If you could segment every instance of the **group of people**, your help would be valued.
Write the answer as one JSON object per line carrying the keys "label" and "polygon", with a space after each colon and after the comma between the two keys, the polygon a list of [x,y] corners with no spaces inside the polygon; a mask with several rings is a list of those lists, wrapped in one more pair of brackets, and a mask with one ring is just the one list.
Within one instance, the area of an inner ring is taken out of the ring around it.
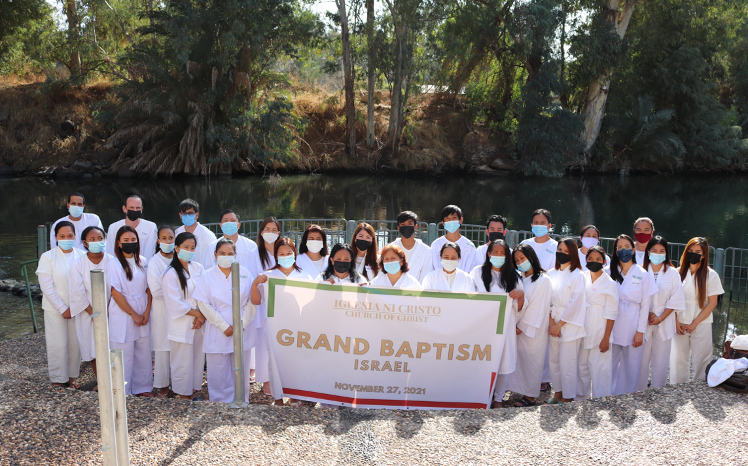
{"label": "group of people", "polygon": [[[358,284],[365,286],[508,294],[514,303],[505,320],[505,342],[496,379],[493,407],[501,407],[507,390],[522,396],[515,406],[531,406],[551,382],[555,395],[547,401],[553,404],[639,391],[694,379],[703,379],[712,354],[712,314],[723,291],[718,274],[709,267],[709,245],[700,236],[689,241],[677,267],[671,262],[669,242],[656,234],[652,220],[643,216],[634,222],[634,237],[621,233],[607,252],[601,245],[599,228],[585,225],[578,238],[551,239],[552,215],[542,208],[532,212],[530,226],[534,236],[511,249],[506,241],[507,219],[496,214],[486,219],[486,243],[478,247],[459,232],[464,219],[460,208],[451,204],[440,211],[445,233],[429,246],[416,237],[419,217],[409,210],[397,215],[398,238],[380,249],[374,228],[365,222],[357,225],[350,244],[329,245],[325,229],[309,224],[297,245],[282,234],[280,223],[274,216],[263,219],[255,241],[239,234],[240,217],[233,209],[220,214],[221,239],[199,222],[199,203],[187,198],[179,204],[180,227],[160,226],[142,218],[143,201],[136,193],[126,197],[122,210],[125,218],[110,225],[106,233],[98,216],[85,212],[85,197],[75,192],[68,197],[68,215],[53,223],[50,250],[42,255],[37,271],[42,290],[49,372],[52,383],[76,388],[81,361],[89,361],[96,373],[90,270],[105,269],[111,347],[123,349],[127,395],[167,397],[170,388],[181,399],[197,400],[194,392],[200,390],[206,366],[210,401],[229,402],[234,400],[233,332],[243,332],[247,401],[251,382],[260,382],[264,394],[273,396],[269,381],[266,294],[266,281],[270,277]],[[233,328],[231,276],[234,261],[240,264],[241,329]]]}

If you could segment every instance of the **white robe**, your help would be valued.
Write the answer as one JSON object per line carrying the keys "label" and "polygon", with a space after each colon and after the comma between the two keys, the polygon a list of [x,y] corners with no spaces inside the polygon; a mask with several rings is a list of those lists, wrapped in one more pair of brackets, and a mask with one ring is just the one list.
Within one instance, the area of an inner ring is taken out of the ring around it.
{"label": "white robe", "polygon": [[[582,266],[582,271],[587,270],[586,265],[587,264],[586,255],[579,248],[578,253],[578,254],[581,266]],[[604,268],[609,268],[611,261],[610,257],[609,257],[606,253],[605,258]]]}
{"label": "white robe", "polygon": [[153,350],[158,352],[171,350],[167,334],[169,317],[168,317],[164,301],[164,295],[162,291],[161,280],[162,275],[171,262],[171,258],[164,257],[161,253],[156,253],[148,262],[147,276],[148,286],[151,292],[152,298],[152,305],[150,319]]}
{"label": "white robe", "polygon": [[[69,301],[69,271],[71,264],[84,255],[86,254],[79,249],[73,248],[71,252],[66,255],[59,246],[49,251],[45,252],[39,260],[36,273],[42,286],[43,295],[42,304],[42,309],[46,312],[56,312],[61,314],[70,308]],[[42,274],[51,278],[50,283],[52,287],[44,286]]]}
{"label": "white robe", "polygon": [[590,270],[583,273],[585,284],[585,291],[587,307],[585,315],[584,327],[586,335],[582,344],[582,349],[592,349],[599,346],[605,334],[607,326],[607,320],[615,320],[618,314],[618,283],[608,275],[604,273],[594,282],[592,282]]}
{"label": "white robe", "polygon": [[[422,281],[428,273],[434,270],[431,254],[431,248],[419,239],[415,239],[415,243],[412,249],[410,258],[408,259],[409,273],[413,275],[417,280]],[[401,248],[405,251],[405,248],[402,243],[402,237],[398,237],[393,243]]]}
{"label": "white robe", "polygon": [[563,321],[567,323],[561,328],[561,337],[550,337],[561,342],[569,342],[585,337],[585,332],[584,328],[586,308],[585,281],[581,270],[576,269],[572,272],[570,266],[563,270],[550,269],[548,276],[551,281],[553,291],[550,309],[552,318],[557,322]]}
{"label": "white robe", "polygon": [[454,271],[453,283],[449,283],[446,272],[441,269],[430,272],[422,281],[423,289],[428,290],[464,292],[475,292],[476,288],[470,275],[459,268]]}
{"label": "white robe", "polygon": [[[117,260],[112,256],[105,253],[101,261],[97,265],[91,262],[87,254],[78,259],[71,265],[69,273],[70,303],[71,314],[75,320],[76,330],[83,362],[96,359],[93,318],[84,310],[92,305],[91,270],[105,270],[111,260]],[[108,276],[105,272],[105,282],[106,304],[111,299],[111,284]]]}
{"label": "white robe", "polygon": [[313,261],[306,253],[297,255],[296,264],[303,270],[309,273],[313,277],[322,272],[326,269],[328,262],[328,256],[322,256],[322,264],[321,268],[315,261]]}
{"label": "white robe", "polygon": [[[472,271],[473,266],[475,259],[476,249],[475,244],[464,236],[461,236],[455,243],[460,246],[460,253],[461,257],[458,264],[458,268],[468,273]],[[432,265],[433,270],[438,270],[442,269],[441,260],[441,249],[444,244],[449,242],[445,236],[441,236],[434,241],[430,247],[431,249]]]}
{"label": "white robe", "polygon": [[[105,272],[108,276],[112,288],[122,294],[132,309],[139,315],[143,315],[146,310],[148,300],[147,295],[148,286],[147,281],[147,262],[145,256],[140,256],[140,262],[145,269],[141,270],[132,260],[129,265],[132,272],[132,280],[128,280],[120,262],[115,258],[109,262]],[[130,316],[121,309],[114,299],[110,297],[109,306],[109,336],[111,341],[122,344],[150,336],[150,324],[138,327]]]}
{"label": "white robe", "polygon": [[324,279],[324,273],[320,273],[315,280],[322,282],[328,282],[328,284],[330,279],[334,280],[334,284],[366,284],[369,282],[362,276],[358,274],[357,279],[355,282],[351,282],[350,277],[346,277],[345,279],[341,279],[336,275],[333,272],[328,279]]}
{"label": "white robe", "polygon": [[188,344],[192,344],[196,330],[192,328],[195,317],[186,314],[193,309],[198,309],[197,300],[193,298],[196,286],[205,271],[204,267],[200,263],[193,262],[189,263],[189,271],[185,273],[187,280],[187,291],[183,291],[176,271],[169,266],[161,276],[161,287],[168,320],[168,330],[167,337],[169,341]]}
{"label": "white robe", "polygon": [[[196,227],[193,233],[197,239],[197,243],[192,263],[200,263],[205,269],[212,267],[214,264],[214,255],[215,249],[211,250],[210,245],[214,243],[217,239],[215,234],[209,229],[198,222],[196,222]],[[186,231],[186,227],[183,225],[176,229],[175,234],[176,237],[181,233]]]}
{"label": "white robe", "polygon": [[633,264],[624,278],[623,283],[618,284],[618,294],[619,298],[618,313],[611,336],[611,343],[621,346],[627,346],[632,345],[636,332],[645,333],[648,321],[648,314],[651,306],[652,296],[658,292],[657,286],[653,277],[638,265]]}
{"label": "white robe", "polygon": [[400,288],[419,289],[417,290],[423,289],[422,284],[407,272],[401,274],[401,276],[395,284],[391,284],[388,273],[382,272],[375,278],[369,282],[369,285],[375,287],[391,287]]}
{"label": "white robe", "polygon": [[558,242],[551,238],[547,242],[541,243],[536,242],[536,238],[530,238],[523,241],[521,244],[527,244],[532,247],[538,257],[542,268],[548,272],[555,268],[556,256]]}
{"label": "white robe", "polygon": [[[236,244],[236,259],[242,267],[246,268],[254,278],[263,271],[259,267],[256,251],[259,249],[254,241],[239,234]],[[208,251],[206,251],[206,255],[211,258],[211,261],[204,265],[206,271],[216,265],[215,253],[217,243],[220,238],[212,242],[208,247]]]}
{"label": "white robe", "polygon": [[[685,310],[681,312],[677,312],[677,320],[682,323],[689,326],[700,313],[704,305],[698,303],[698,291],[696,287],[694,278],[689,269],[685,278],[682,283],[686,304]],[[706,297],[708,298],[712,296],[725,294],[718,273],[709,267],[706,285]],[[713,312],[699,324],[711,324],[713,321]]]}
{"label": "white robe", "polygon": [[74,225],[75,233],[75,241],[74,248],[87,252],[82,242],[82,234],[85,229],[90,226],[99,226],[103,231],[103,226],[99,217],[94,214],[84,212],[78,220],[76,221],[71,220],[69,215],[61,218],[54,222],[50,230],[50,244],[52,249],[57,247],[57,242],[55,236],[55,228],[58,223],[62,221],[69,221]]}
{"label": "white robe", "polygon": [[[367,280],[369,281],[373,280],[378,274],[385,273],[380,269],[376,274],[370,266],[366,265],[366,258],[357,256],[354,260],[356,271]],[[377,256],[377,261],[379,258]]]}
{"label": "white robe", "polygon": [[[156,224],[150,221],[140,218],[138,226],[134,229],[137,231],[139,239],[140,255],[145,257],[146,261],[154,255],[158,237]],[[110,225],[108,229],[106,242],[106,252],[113,255],[115,254],[115,242],[117,233],[121,227],[126,224],[126,220],[122,219]]]}
{"label": "white robe", "polygon": [[658,290],[652,297],[649,311],[657,316],[661,316],[666,308],[675,310],[662,322],[658,325],[648,326],[645,339],[650,340],[654,332],[658,333],[661,340],[670,340],[676,332],[676,326],[675,324],[676,314],[684,312],[686,308],[686,299],[678,270],[673,267],[662,268],[655,279],[654,273],[650,264],[648,271],[656,283]]}

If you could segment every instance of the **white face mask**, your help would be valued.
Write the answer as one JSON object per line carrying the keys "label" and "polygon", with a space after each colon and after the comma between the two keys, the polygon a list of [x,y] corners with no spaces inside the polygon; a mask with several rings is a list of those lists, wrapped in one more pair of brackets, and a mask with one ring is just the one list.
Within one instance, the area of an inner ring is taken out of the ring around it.
{"label": "white face mask", "polygon": [[582,237],[581,241],[584,247],[589,248],[590,248],[599,244],[599,240],[597,238],[591,237]]}
{"label": "white face mask", "polygon": [[457,267],[460,261],[456,260],[450,260],[442,259],[441,262],[443,269],[448,272],[453,272]]}
{"label": "white face mask", "polygon": [[224,268],[230,268],[231,266],[235,261],[235,256],[217,256],[217,263],[219,267]]}
{"label": "white face mask", "polygon": [[266,232],[261,234],[265,242],[269,244],[273,244],[278,238],[279,234],[275,233]]}
{"label": "white face mask", "polygon": [[315,240],[308,240],[306,244],[307,244],[307,249],[311,252],[316,254],[317,253],[322,250],[323,246],[323,241]]}

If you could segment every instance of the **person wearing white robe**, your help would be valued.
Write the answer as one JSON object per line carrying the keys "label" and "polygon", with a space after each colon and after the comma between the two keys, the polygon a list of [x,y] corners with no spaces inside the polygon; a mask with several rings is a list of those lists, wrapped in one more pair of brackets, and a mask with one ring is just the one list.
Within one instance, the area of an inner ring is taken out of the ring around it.
{"label": "person wearing white robe", "polygon": [[[477,291],[487,293],[509,293],[509,296],[513,301],[511,310],[506,310],[503,334],[505,336],[503,349],[495,384],[493,408],[503,407],[503,399],[506,393],[509,381],[516,368],[517,352],[517,337],[516,328],[518,311],[524,307],[524,293],[521,279],[515,269],[511,254],[510,249],[504,240],[499,239],[488,243],[484,253],[485,263],[475,267],[470,276]],[[488,269],[490,276],[490,281],[488,289],[483,277],[484,269]],[[515,280],[505,279],[508,275],[513,275]],[[507,291],[504,282],[511,289]]]}
{"label": "person wearing white robe", "polygon": [[546,273],[541,271],[541,266],[533,249],[529,245],[521,244],[513,251],[513,257],[522,277],[522,285],[524,293],[524,305],[517,315],[517,353],[516,366],[508,385],[508,390],[524,396],[514,405],[518,407],[533,405],[540,394],[545,356],[548,346],[549,313],[552,295],[552,285]]}
{"label": "person wearing white robe", "polygon": [[618,282],[618,313],[612,333],[612,391],[615,395],[636,392],[642,357],[642,346],[648,320],[652,297],[658,291],[654,278],[641,267],[634,262],[634,241],[626,235],[620,235],[616,240],[613,247],[617,255],[611,260],[611,277]]}
{"label": "person wearing white robe", "polygon": [[354,231],[350,246],[354,254],[354,265],[358,274],[363,276],[369,282],[382,272],[379,268],[378,264],[380,255],[378,249],[378,244],[376,240],[376,234],[373,227],[365,222],[359,223]]}
{"label": "person wearing white robe", "polygon": [[443,245],[448,242],[452,242],[458,244],[461,249],[461,257],[459,263],[458,268],[466,272],[471,272],[475,261],[476,248],[473,242],[461,235],[460,227],[463,222],[463,215],[461,209],[455,205],[448,205],[442,209],[440,216],[446,233],[432,242],[431,246],[432,270],[439,270],[441,267],[441,259],[440,252]]}
{"label": "person wearing white robe", "polygon": [[42,306],[44,316],[48,371],[52,384],[59,385],[66,383],[73,388],[78,388],[75,379],[79,376],[81,359],[76,327],[70,311],[69,269],[72,263],[83,256],[84,252],[74,247],[76,235],[73,225],[69,222],[60,222],[54,234],[60,245],[43,254],[39,261],[36,273],[43,293]]}
{"label": "person wearing white robe", "polygon": [[576,243],[573,239],[568,238],[559,242],[555,267],[548,272],[552,287],[549,328],[549,360],[554,396],[548,403],[569,402],[577,396],[578,356],[582,340],[585,336],[585,321],[586,307],[585,280],[578,262],[578,253]]}
{"label": "person wearing white robe", "polygon": [[587,306],[584,324],[585,336],[580,346],[578,358],[578,376],[576,400],[604,397],[612,395],[612,352],[610,348],[610,338],[618,311],[618,284],[603,270],[605,258],[605,252],[600,246],[590,245],[586,262],[588,270],[583,273],[585,285],[585,293]]}
{"label": "person wearing white robe", "polygon": [[[109,327],[110,345],[112,349],[122,349],[126,395],[152,396],[153,382],[153,368],[151,354],[150,316],[152,299],[147,281],[146,258],[141,254],[136,262],[135,257],[138,252],[137,247],[133,253],[124,253],[127,244],[138,244],[137,235],[131,227],[126,227],[115,241],[115,259],[108,264],[105,272],[109,277],[111,288],[111,297],[109,303]],[[129,268],[131,275],[129,280],[122,262]]]}
{"label": "person wearing white robe", "polygon": [[368,283],[366,279],[361,275],[357,273],[353,259],[353,251],[346,243],[337,243],[332,249],[328,258],[328,265],[323,272],[316,277],[316,281],[327,282],[334,284],[356,284],[360,285]]}
{"label": "person wearing white robe", "polygon": [[[680,262],[680,271],[686,303],[685,310],[677,313],[676,332],[672,341],[670,368],[670,384],[706,379],[705,370],[713,356],[712,327],[714,310],[718,303],[719,295],[725,294],[719,276],[716,271],[708,267],[709,243],[703,238],[693,238],[687,245]],[[698,274],[705,268],[707,269],[702,303],[699,297]]]}
{"label": "person wearing white robe", "polygon": [[318,225],[312,224],[306,228],[299,244],[298,255],[296,259],[296,263],[301,269],[307,271],[313,278],[324,271],[328,264],[328,257],[327,236],[324,230]]}
{"label": "person wearing white robe", "polygon": [[659,292],[652,296],[647,329],[642,347],[642,360],[637,387],[637,391],[643,391],[647,389],[651,370],[651,387],[660,389],[666,385],[668,377],[672,339],[675,334],[675,313],[684,311],[686,306],[684,292],[679,273],[673,266],[669,259],[669,245],[665,239],[658,236],[652,239],[647,246],[647,256],[643,264],[655,281]]}
{"label": "person wearing white robe", "polygon": [[157,227],[155,223],[141,218],[143,207],[142,199],[137,195],[131,194],[125,199],[125,204],[122,209],[126,216],[126,218],[113,223],[109,227],[107,233],[107,253],[115,256],[115,239],[120,228],[126,225],[132,227],[137,231],[141,254],[148,260],[154,255],[157,241]]}
{"label": "person wearing white robe", "polygon": [[383,248],[380,255],[379,264],[381,272],[372,280],[368,284],[373,287],[388,287],[418,289],[423,289],[423,285],[410,275],[408,266],[404,251],[397,245],[391,243]]}
{"label": "person wearing white robe", "polygon": [[[76,332],[80,350],[81,360],[90,362],[95,375],[97,375],[94,331],[92,315],[92,292],[90,271],[95,270],[105,270],[109,263],[115,258],[105,252],[105,233],[102,227],[91,227],[84,234],[84,246],[88,250],[87,254],[74,261],[70,268],[69,274],[70,302],[71,315],[75,319]],[[108,304],[111,294],[111,285],[108,277],[105,273],[105,299]]]}
{"label": "person wearing white robe", "polygon": [[[580,241],[582,245],[579,249],[578,254],[582,269],[586,268],[586,255],[590,248],[599,245],[600,231],[595,225],[587,225],[581,229]],[[610,265],[610,257],[605,253],[604,260],[604,267]]]}
{"label": "person wearing white robe", "polygon": [[422,288],[428,290],[466,292],[475,292],[476,289],[472,279],[468,273],[458,268],[460,256],[459,246],[454,243],[447,242],[441,249],[441,268],[433,271],[426,275],[422,281]]}
{"label": "person wearing white robe", "polygon": [[498,239],[505,240],[505,236],[507,231],[507,221],[505,217],[498,215],[491,215],[486,222],[486,229],[485,231],[487,242],[477,248],[474,257],[473,265],[471,270],[478,266],[482,266],[486,259],[486,251],[489,245],[494,241]]}
{"label": "person wearing white robe", "polygon": [[[203,351],[204,335],[203,323],[207,320],[199,310],[197,301],[192,297],[197,284],[204,272],[203,265],[189,258],[189,253],[197,251],[195,237],[192,233],[178,235],[176,255],[178,272],[172,263],[161,276],[161,287],[168,316],[168,339],[170,343],[169,361],[172,384],[172,390],[182,399],[192,399],[193,393],[202,388],[205,355]],[[186,287],[181,287],[180,274],[184,279]],[[179,256],[182,250],[186,251],[187,255]]]}
{"label": "person wearing white robe", "polygon": [[183,232],[189,232],[196,236],[197,248],[192,262],[200,263],[205,268],[209,268],[214,265],[213,252],[209,246],[217,239],[215,234],[208,228],[201,224],[198,220],[200,215],[199,210],[199,204],[194,200],[189,198],[182,201],[179,206],[179,214],[183,225],[177,228],[174,235],[178,235]]}
{"label": "person wearing white robe", "polygon": [[81,234],[87,228],[93,226],[101,227],[103,231],[103,226],[100,219],[96,214],[84,213],[85,205],[85,199],[82,194],[77,192],[69,195],[67,207],[69,213],[70,214],[57,220],[52,226],[50,230],[50,249],[56,248],[57,244],[54,233],[57,224],[63,221],[68,221],[73,224],[76,234],[74,247],[84,252],[87,252],[83,246]]}
{"label": "person wearing white robe", "polygon": [[152,304],[150,321],[151,326],[152,349],[154,353],[154,387],[159,390],[156,396],[167,397],[170,378],[170,343],[168,337],[168,331],[169,317],[165,305],[161,282],[162,275],[172,261],[174,246],[175,233],[170,226],[162,226],[157,230],[158,238],[157,246],[158,252],[148,261],[147,274],[148,286],[152,296]]}
{"label": "person wearing white robe", "polygon": [[208,387],[210,401],[228,403],[234,401],[234,362],[233,331],[242,331],[244,344],[245,402],[249,399],[250,386],[249,377],[250,348],[256,345],[254,327],[250,326],[254,306],[248,306],[250,295],[250,284],[253,277],[245,267],[240,266],[240,303],[242,322],[242,330],[233,328],[232,274],[231,265],[236,258],[233,241],[223,238],[218,240],[216,253],[217,265],[205,271],[196,284],[192,297],[197,303],[200,311],[206,318],[202,350],[206,354]]}
{"label": "person wearing white robe", "polygon": [[411,211],[404,211],[399,214],[397,218],[398,231],[400,236],[391,243],[403,248],[409,267],[409,273],[413,275],[417,280],[422,281],[428,273],[433,270],[433,266],[431,252],[431,248],[415,236],[418,226],[418,215]]}

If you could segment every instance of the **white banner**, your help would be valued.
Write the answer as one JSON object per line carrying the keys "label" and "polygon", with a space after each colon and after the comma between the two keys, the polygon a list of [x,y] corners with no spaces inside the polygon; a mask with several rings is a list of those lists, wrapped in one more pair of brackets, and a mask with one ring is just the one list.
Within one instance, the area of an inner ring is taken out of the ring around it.
{"label": "white banner", "polygon": [[267,299],[268,315],[266,327],[271,355],[271,377],[274,387],[281,386],[284,396],[323,403],[353,407],[411,409],[464,409],[489,407],[504,344],[505,309],[511,309],[512,299],[504,294],[438,292],[393,288],[377,288],[269,278]]}

